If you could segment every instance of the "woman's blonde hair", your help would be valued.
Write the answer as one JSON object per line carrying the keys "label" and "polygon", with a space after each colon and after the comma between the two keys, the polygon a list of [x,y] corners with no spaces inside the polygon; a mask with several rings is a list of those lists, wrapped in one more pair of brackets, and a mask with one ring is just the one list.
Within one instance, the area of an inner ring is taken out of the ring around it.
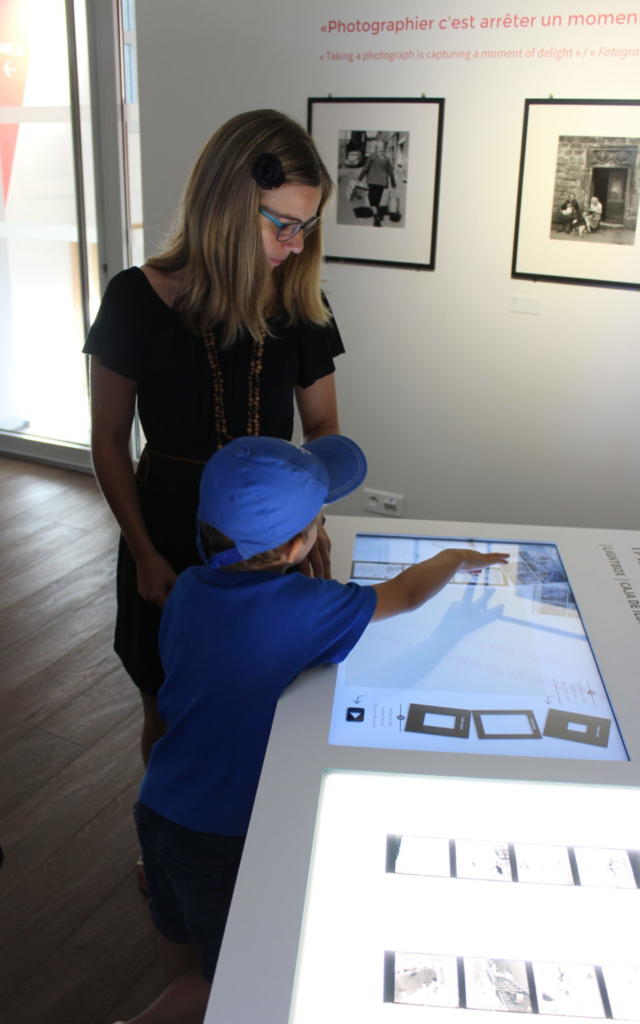
{"label": "woman's blonde hair", "polygon": [[260,188],[252,176],[252,166],[259,155],[269,153],[280,159],[287,183],[321,188],[320,215],[332,189],[332,182],[310,135],[295,121],[272,109],[260,109],[235,116],[219,128],[204,146],[189,177],[182,200],[177,228],[163,253],[148,259],[149,265],[161,271],[179,272],[185,287],[176,305],[192,329],[207,334],[216,322],[225,321],[224,335],[218,341],[227,345],[243,329],[256,339],[268,334],[267,315],[283,312],[291,322],[325,323],[330,317],[320,293],[322,242],[320,226],[305,239],[303,252],[288,259],[272,271],[265,260],[259,214]]}

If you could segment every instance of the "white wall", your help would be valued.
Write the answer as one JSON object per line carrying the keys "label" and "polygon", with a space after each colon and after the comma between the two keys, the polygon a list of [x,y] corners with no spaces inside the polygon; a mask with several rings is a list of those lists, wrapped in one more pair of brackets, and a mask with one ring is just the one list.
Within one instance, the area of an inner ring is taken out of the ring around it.
{"label": "white wall", "polygon": [[[640,26],[569,28],[568,13],[600,13],[614,6],[559,0],[549,7],[528,1],[517,12],[538,19],[533,28],[434,30],[430,33],[338,34],[321,31],[327,19],[404,18],[399,6],[345,0],[337,14],[304,0],[282,0],[268,5],[249,0],[203,5],[200,0],[137,0],[144,206],[148,248],[158,244],[200,146],[216,126],[234,113],[264,105],[282,109],[305,124],[308,96],[443,96],[446,103],[436,268],[434,272],[331,263],[326,268],[326,289],[347,345],[337,373],[342,429],[363,444],[370,462],[368,485],[406,495],[406,515],[416,518],[638,528],[640,501],[639,386],[640,376],[640,292],[510,279],[510,273],[524,98],[638,98],[640,57],[602,56],[599,48],[640,48]],[[329,53],[541,49],[571,50],[571,56],[491,59],[330,60]],[[410,14],[428,17],[504,16],[509,10],[498,0],[454,8],[443,0],[417,0]],[[514,295],[539,298],[540,316],[508,312]],[[358,512],[361,493],[342,502],[339,511]],[[541,27],[544,13],[561,16],[563,27]]]}

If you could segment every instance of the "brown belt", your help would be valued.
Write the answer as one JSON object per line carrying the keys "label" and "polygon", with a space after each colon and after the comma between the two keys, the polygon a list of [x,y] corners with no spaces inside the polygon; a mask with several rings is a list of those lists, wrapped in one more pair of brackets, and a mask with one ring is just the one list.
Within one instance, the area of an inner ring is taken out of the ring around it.
{"label": "brown belt", "polygon": [[152,460],[158,460],[167,464],[181,465],[185,467],[205,467],[207,460],[201,459],[194,459],[160,452],[146,445],[141,454],[136,471],[136,477],[140,483],[144,483],[148,480],[151,469],[151,464]]}
{"label": "brown belt", "polygon": [[196,459],[179,456],[167,453],[163,453],[146,446],[142,452],[141,459],[147,454],[158,458],[189,464],[200,465],[205,466],[208,460],[204,459]]}

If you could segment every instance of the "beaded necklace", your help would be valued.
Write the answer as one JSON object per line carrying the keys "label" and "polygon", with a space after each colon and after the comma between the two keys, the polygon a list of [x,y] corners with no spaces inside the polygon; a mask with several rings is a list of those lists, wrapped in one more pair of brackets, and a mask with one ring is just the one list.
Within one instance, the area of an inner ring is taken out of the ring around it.
{"label": "beaded necklace", "polygon": [[[229,431],[224,406],[224,380],[220,364],[218,349],[213,334],[204,335],[204,343],[208,361],[212,372],[212,386],[217,450],[232,440],[232,436]],[[264,338],[252,340],[252,347],[248,381],[247,422],[246,434],[250,436],[258,436],[260,432],[260,380],[263,362]]]}

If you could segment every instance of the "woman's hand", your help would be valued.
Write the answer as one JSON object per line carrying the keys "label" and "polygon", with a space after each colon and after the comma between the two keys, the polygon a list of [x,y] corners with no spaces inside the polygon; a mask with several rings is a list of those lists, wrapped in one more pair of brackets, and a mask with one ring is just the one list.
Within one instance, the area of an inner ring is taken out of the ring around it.
{"label": "woman's hand", "polygon": [[162,608],[176,580],[176,574],[171,565],[158,553],[156,552],[136,562],[138,593],[142,599]]}
{"label": "woman's hand", "polygon": [[92,451],[95,472],[99,483],[120,527],[136,565],[138,594],[161,609],[176,579],[176,574],[170,564],[157,552],[149,536],[140,506],[129,448],[129,438],[135,407],[136,383],[102,366],[96,357],[91,358],[92,406]]}
{"label": "woman's hand", "polygon": [[318,525],[316,542],[307,556],[303,570],[307,575],[326,579],[331,579],[331,563],[330,559],[331,543],[330,539],[323,525]]}

